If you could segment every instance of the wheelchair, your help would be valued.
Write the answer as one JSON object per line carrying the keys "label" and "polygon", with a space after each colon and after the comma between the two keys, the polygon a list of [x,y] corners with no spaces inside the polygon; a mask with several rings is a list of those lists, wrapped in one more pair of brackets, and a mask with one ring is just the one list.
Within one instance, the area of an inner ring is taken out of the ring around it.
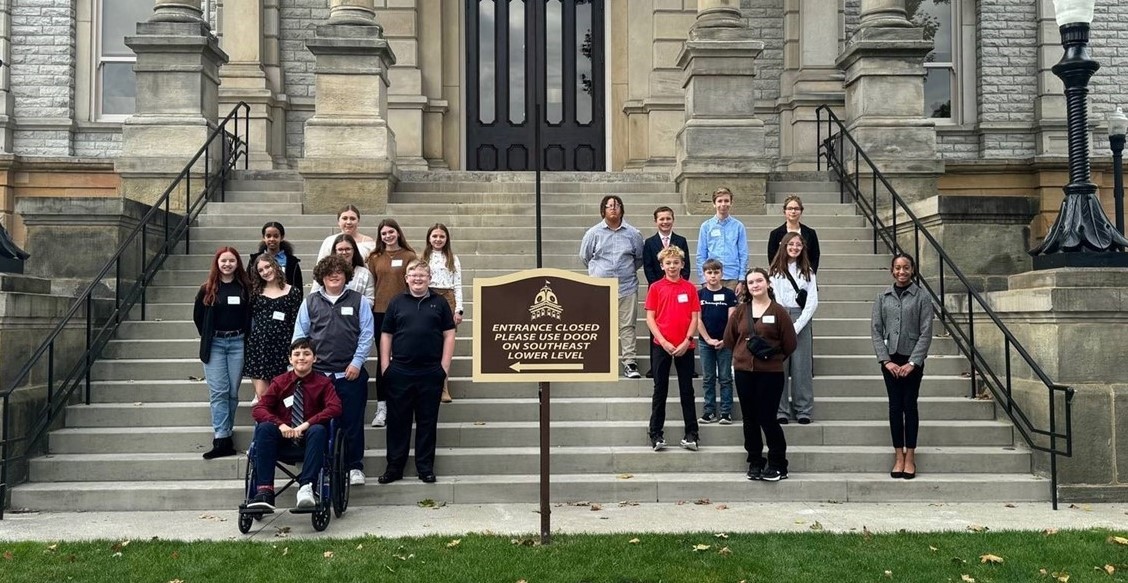
{"label": "wheelchair", "polygon": [[[313,528],[319,532],[327,528],[333,515],[339,518],[347,511],[350,490],[349,471],[345,464],[347,446],[343,431],[333,419],[329,426],[326,457],[313,483],[313,489],[317,497],[317,505],[307,508],[293,508],[288,511],[293,514],[310,514]],[[276,511],[264,508],[249,508],[248,505],[257,492],[256,470],[254,466],[254,443],[248,448],[244,488],[244,501],[239,507],[238,529],[241,533],[248,534],[254,521],[262,521],[265,515],[272,514]],[[279,496],[288,489],[297,484],[299,474],[288,466],[302,462],[303,456],[299,455],[281,455],[275,467],[289,477],[284,486],[275,489],[275,495]]]}

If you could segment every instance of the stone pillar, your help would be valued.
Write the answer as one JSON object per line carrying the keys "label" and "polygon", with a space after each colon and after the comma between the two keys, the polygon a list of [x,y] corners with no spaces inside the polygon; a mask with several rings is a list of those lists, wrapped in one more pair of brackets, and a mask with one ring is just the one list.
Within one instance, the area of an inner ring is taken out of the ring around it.
{"label": "stone pillar", "polygon": [[[219,89],[219,114],[226,115],[240,100],[249,104],[249,168],[257,170],[273,169],[276,163],[284,163],[284,150],[275,149],[284,141],[285,119],[276,120],[275,115],[280,112],[277,95],[266,73],[267,50],[266,39],[268,34],[273,33],[273,48],[277,50],[277,23],[268,17],[263,0],[241,0],[227,3],[221,13],[223,37],[222,45],[231,61],[220,69],[222,83]],[[276,17],[277,7],[275,2],[274,11]]]}
{"label": "stone pillar", "polygon": [[780,117],[780,153],[779,168],[790,171],[812,171],[816,169],[817,140],[818,136],[816,110],[820,105],[828,104],[834,106],[839,117],[845,101],[843,85],[844,75],[834,66],[843,34],[844,22],[837,3],[823,0],[784,0],[784,68],[780,85],[781,95],[776,104]]}
{"label": "stone pillar", "polygon": [[766,181],[771,165],[765,154],[765,133],[763,121],[754,116],[755,96],[753,81],[755,74],[755,59],[763,50],[763,42],[753,40],[734,0],[700,0],[697,18],[678,57],[678,65],[683,71],[682,86],[685,92],[685,120],[676,137],[676,160],[673,176],[690,213],[706,213],[711,211],[711,193],[719,186],[727,186],[734,194],[734,212],[740,214],[764,212]]}
{"label": "stone pillar", "polygon": [[1052,67],[1060,60],[1062,53],[1061,41],[1052,0],[1036,0],[1038,29],[1037,38],[1038,72],[1034,113],[1036,126],[1035,154],[1039,157],[1068,158],[1066,125],[1067,125],[1064,87],[1061,80],[1052,73]]}
{"label": "stone pillar", "polygon": [[[305,156],[297,165],[305,182],[304,209],[306,213],[333,213],[345,204],[354,204],[367,213],[382,213],[386,208],[388,196],[396,181],[396,137],[388,124],[388,68],[395,63],[395,57],[373,15],[373,0],[332,0],[328,23],[316,27],[314,38],[306,46],[315,56],[315,114],[305,122]],[[349,24],[333,24],[334,19],[348,18]]]}
{"label": "stone pillar", "polygon": [[934,44],[923,39],[923,31],[907,20],[903,0],[862,0],[859,26],[835,64],[845,71],[846,123],[849,131],[861,147],[906,200],[915,200],[936,194],[936,179],[943,171],[943,164],[936,152],[936,134],[933,120],[923,117],[924,60]]}
{"label": "stone pillar", "polygon": [[[11,85],[10,68],[6,66],[0,66],[0,153],[13,153],[13,135],[15,127],[13,118],[14,98],[11,92]],[[0,61],[6,65],[11,62],[11,2],[4,2],[0,7]],[[0,211],[5,210],[0,206]]]}
{"label": "stone pillar", "polygon": [[441,20],[428,22],[427,26],[422,26],[422,15],[425,5],[430,4],[430,11],[437,13],[439,3],[414,0],[408,0],[379,9],[378,15],[388,42],[396,47],[396,63],[388,70],[389,88],[387,121],[396,135],[396,166],[402,170],[428,170],[428,164],[424,156],[424,138],[423,134],[424,112],[428,106],[428,99],[423,90],[423,75],[421,62],[424,52],[433,56],[441,54],[441,42],[433,42],[425,47],[422,43],[424,30],[441,33]]}
{"label": "stone pillar", "polygon": [[[1128,495],[1128,423],[1128,387],[1124,383],[1123,363],[1128,359],[1128,346],[1123,339],[1123,331],[1128,321],[1128,297],[1122,292],[1128,285],[1128,269],[1061,268],[1010,275],[1008,290],[990,293],[987,298],[1014,336],[1030,351],[1050,380],[1073,388],[1073,456],[1058,458],[1060,496],[1067,501],[1124,501]],[[1046,386],[1016,357],[1011,362],[1015,381],[1013,393],[1030,419],[1041,429],[1048,428],[1049,407]],[[976,325],[976,339],[986,346],[1002,347],[1002,338],[980,336],[993,333],[994,326]],[[1035,468],[1041,473],[1049,472],[1049,456],[1035,453]],[[1064,431],[1064,407],[1060,398],[1056,410],[1059,431]],[[1003,370],[1001,361],[992,365],[997,372]],[[1000,350],[988,350],[984,354],[1002,354]],[[1039,438],[1040,443],[1048,446],[1048,439]]]}
{"label": "stone pillar", "polygon": [[[115,169],[121,176],[121,195],[147,204],[155,202],[176,176],[203,145],[217,120],[219,67],[229,60],[201,16],[200,0],[157,0],[153,15],[148,21],[137,23],[136,35],[126,37],[125,43],[138,55],[135,70],[137,82],[136,113],[124,122],[122,130],[122,152],[115,162]],[[173,208],[182,209],[185,196],[173,196]],[[197,170],[202,174],[202,160]]]}

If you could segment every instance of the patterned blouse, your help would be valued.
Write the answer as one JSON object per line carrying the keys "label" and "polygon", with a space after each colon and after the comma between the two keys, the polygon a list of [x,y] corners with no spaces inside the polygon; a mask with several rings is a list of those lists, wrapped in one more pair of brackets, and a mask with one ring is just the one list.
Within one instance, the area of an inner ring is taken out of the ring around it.
{"label": "patterned blouse", "polygon": [[454,272],[447,268],[445,253],[432,251],[429,262],[432,278],[431,287],[438,289],[453,289],[455,297],[455,312],[463,311],[463,299],[461,265],[457,256],[454,257]]}

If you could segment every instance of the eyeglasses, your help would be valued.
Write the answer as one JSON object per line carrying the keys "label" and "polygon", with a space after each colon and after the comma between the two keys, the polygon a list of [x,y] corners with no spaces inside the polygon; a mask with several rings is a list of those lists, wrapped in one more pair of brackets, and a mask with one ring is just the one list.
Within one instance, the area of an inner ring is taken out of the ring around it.
{"label": "eyeglasses", "polygon": [[621,205],[617,203],[614,202],[606,204],[603,208],[606,209],[610,209],[621,208]]}
{"label": "eyeglasses", "polygon": [[798,207],[790,206],[785,208],[786,211],[803,211],[803,207]]}

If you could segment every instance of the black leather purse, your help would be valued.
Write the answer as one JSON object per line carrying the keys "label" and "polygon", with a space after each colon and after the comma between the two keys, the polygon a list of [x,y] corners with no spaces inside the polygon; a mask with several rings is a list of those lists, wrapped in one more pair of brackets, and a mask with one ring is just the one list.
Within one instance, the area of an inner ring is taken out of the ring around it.
{"label": "black leather purse", "polygon": [[748,303],[746,312],[750,337],[747,339],[747,348],[754,358],[762,360],[769,360],[779,351],[779,347],[771,345],[769,342],[755,332],[754,321],[752,315],[752,306]]}

